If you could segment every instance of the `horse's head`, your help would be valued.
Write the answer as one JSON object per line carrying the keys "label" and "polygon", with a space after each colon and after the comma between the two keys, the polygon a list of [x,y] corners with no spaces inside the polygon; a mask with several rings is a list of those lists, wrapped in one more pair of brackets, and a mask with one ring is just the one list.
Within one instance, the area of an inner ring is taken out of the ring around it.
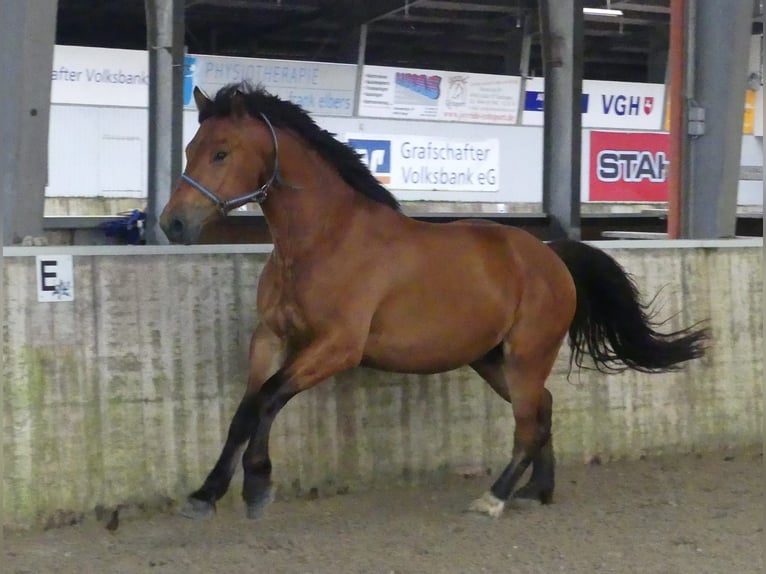
{"label": "horse's head", "polygon": [[200,127],[186,149],[186,170],[177,183],[160,217],[160,224],[167,237],[173,242],[190,244],[196,242],[204,225],[212,221],[225,217],[228,212],[247,203],[263,201],[271,185],[275,183],[278,170],[276,133],[265,115],[254,117],[248,112],[244,96],[235,90],[223,101],[212,101],[195,87],[194,96],[199,113]]}

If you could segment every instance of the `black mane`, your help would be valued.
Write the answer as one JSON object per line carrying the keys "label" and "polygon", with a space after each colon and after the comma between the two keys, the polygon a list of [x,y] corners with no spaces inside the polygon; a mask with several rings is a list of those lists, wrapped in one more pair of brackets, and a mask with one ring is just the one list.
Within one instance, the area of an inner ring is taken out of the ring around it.
{"label": "black mane", "polygon": [[373,200],[386,205],[396,210],[400,209],[399,201],[385,188],[381,185],[362,161],[358,153],[346,144],[335,139],[335,135],[319,127],[305,110],[296,104],[268,93],[262,86],[253,87],[246,83],[226,85],[218,91],[209,107],[199,117],[200,123],[211,116],[225,117],[230,115],[232,98],[238,93],[244,97],[245,106],[250,116],[257,117],[261,113],[265,114],[275,128],[283,127],[292,130],[316,150],[323,159],[335,167],[342,179],[358,192]]}

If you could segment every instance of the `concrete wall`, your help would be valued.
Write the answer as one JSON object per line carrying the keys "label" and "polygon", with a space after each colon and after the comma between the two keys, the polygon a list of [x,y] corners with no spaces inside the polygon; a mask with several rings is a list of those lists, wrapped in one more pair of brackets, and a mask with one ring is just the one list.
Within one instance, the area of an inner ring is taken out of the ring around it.
{"label": "concrete wall", "polygon": [[[179,497],[196,487],[214,462],[243,386],[247,342],[255,320],[256,281],[267,256],[256,246],[121,248],[6,248],[4,343],[5,520],[12,527],[41,525],[56,517],[92,512],[97,504],[143,503]],[[661,317],[670,317],[669,329],[709,316],[715,344],[708,356],[675,374],[605,376],[585,371],[566,377],[567,354],[563,351],[549,386],[554,395],[554,434],[559,461],[579,461],[596,454],[606,459],[760,443],[763,418],[761,241],[737,240],[712,242],[611,242],[604,245],[636,278],[643,292],[650,296],[663,287]],[[360,369],[335,378],[293,400],[277,419],[272,439],[275,476],[284,494],[378,486],[395,481],[428,481],[463,465],[490,467],[495,474],[509,459],[513,423],[511,409],[468,369],[430,377],[384,374]],[[75,302],[37,303],[34,254],[74,253]],[[237,500],[241,483],[238,475],[231,490]]]}

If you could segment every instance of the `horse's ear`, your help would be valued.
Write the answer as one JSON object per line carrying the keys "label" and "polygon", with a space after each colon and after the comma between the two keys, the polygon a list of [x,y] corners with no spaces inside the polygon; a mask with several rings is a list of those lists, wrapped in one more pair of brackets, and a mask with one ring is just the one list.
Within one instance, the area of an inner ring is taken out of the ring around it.
{"label": "horse's ear", "polygon": [[244,93],[240,90],[236,90],[231,99],[231,112],[234,117],[240,119],[247,115],[247,111]]}
{"label": "horse's ear", "polygon": [[195,86],[193,91],[193,95],[198,111],[200,118],[210,116],[209,111],[212,105],[212,101],[198,88],[200,87]]}

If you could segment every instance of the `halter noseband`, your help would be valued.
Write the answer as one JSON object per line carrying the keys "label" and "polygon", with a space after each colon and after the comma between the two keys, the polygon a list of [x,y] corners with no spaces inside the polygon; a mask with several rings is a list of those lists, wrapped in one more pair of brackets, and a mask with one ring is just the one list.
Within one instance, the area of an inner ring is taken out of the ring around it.
{"label": "halter noseband", "polygon": [[274,168],[271,176],[268,181],[254,191],[231,199],[222,199],[214,192],[192,177],[184,172],[180,177],[199,191],[206,197],[211,200],[225,217],[230,211],[251,202],[262,203],[266,200],[270,187],[279,181],[279,156],[278,141],[276,133],[271,123],[265,114],[261,113],[259,114],[270,130],[274,146]]}

